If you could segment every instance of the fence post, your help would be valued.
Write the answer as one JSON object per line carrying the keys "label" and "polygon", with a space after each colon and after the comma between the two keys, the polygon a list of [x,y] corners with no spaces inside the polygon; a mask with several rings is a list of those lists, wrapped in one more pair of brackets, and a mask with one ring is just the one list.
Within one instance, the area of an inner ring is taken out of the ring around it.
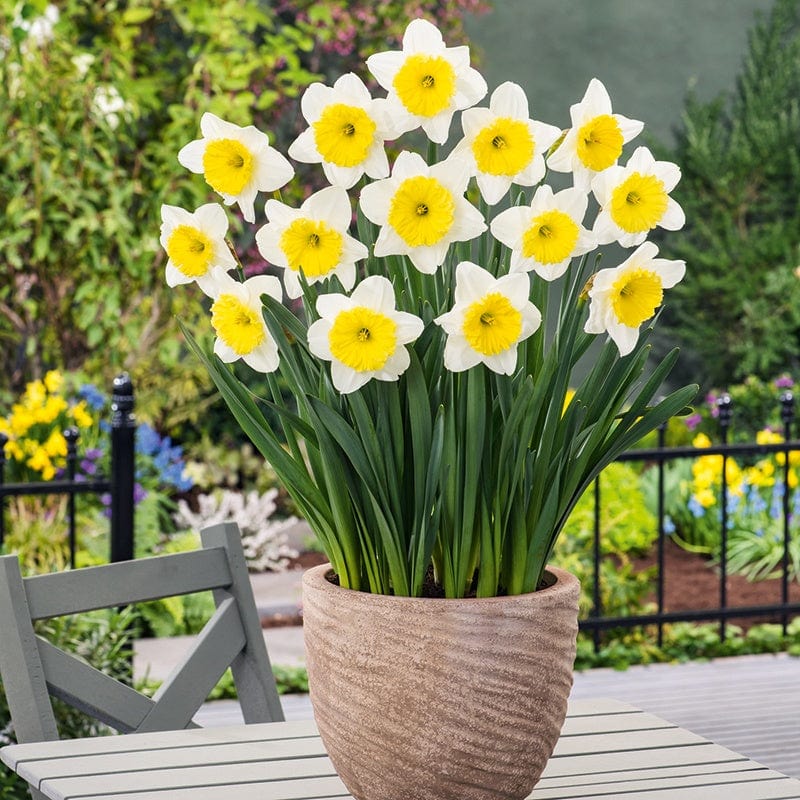
{"label": "fence post", "polygon": [[[0,487],[5,483],[5,473],[6,457],[5,448],[8,441],[8,436],[0,432]],[[5,534],[5,495],[0,493],[0,547],[2,547]]]}
{"label": "fence post", "polygon": [[133,411],[134,407],[133,385],[128,373],[123,373],[114,378],[112,391],[111,468],[111,546],[110,558],[111,562],[130,560],[134,558],[134,497],[135,475],[135,442],[136,424]]}
{"label": "fence post", "polygon": [[[594,507],[594,526],[593,559],[594,578],[593,589],[593,606],[592,617],[599,618],[602,614],[601,575],[601,562],[602,558],[601,541],[601,486],[600,475],[598,475],[594,483],[595,498]],[[593,630],[593,646],[595,654],[599,651],[601,640],[600,629],[596,626]]]}
{"label": "fence post", "polygon": [[[781,590],[782,602],[785,606],[789,601],[789,586],[790,524],[790,488],[789,484],[790,464],[790,452],[787,445],[791,438],[794,417],[794,397],[792,392],[786,391],[780,396],[781,408],[781,418],[783,425],[783,434],[784,442],[787,446],[784,452],[783,499],[783,549]],[[781,617],[783,636],[787,636],[788,619],[787,611],[783,611]]]}
{"label": "fence post", "polygon": [[[75,483],[76,469],[77,447],[79,436],[78,428],[70,427],[62,432],[67,444],[66,468],[67,478],[71,483]],[[70,568],[74,570],[77,544],[76,539],[76,511],[75,507],[76,499],[74,492],[70,492],[67,499],[68,505],[68,536],[70,560]]]}
{"label": "fence post", "polygon": [[[722,453],[721,496],[721,545],[720,564],[721,568],[720,579],[720,608],[723,612],[727,607],[727,561],[728,525],[727,453]],[[718,420],[721,432],[722,445],[728,445],[728,431],[732,415],[732,398],[727,392],[718,398],[717,403],[719,413]],[[724,642],[726,637],[726,617],[721,617],[720,622],[720,640]]]}
{"label": "fence post", "polygon": [[[658,458],[658,498],[657,503],[658,525],[658,566],[657,605],[659,615],[663,614],[664,610],[665,558],[665,535],[664,526],[665,504],[665,464],[663,458]],[[662,423],[658,428],[658,449],[663,450],[665,446],[667,423]],[[659,621],[657,628],[657,641],[659,649],[663,647],[663,622]]]}

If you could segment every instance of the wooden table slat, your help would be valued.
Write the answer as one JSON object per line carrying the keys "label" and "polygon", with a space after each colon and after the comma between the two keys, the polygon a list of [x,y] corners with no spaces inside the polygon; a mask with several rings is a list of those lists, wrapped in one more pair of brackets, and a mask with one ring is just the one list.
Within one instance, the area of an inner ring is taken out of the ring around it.
{"label": "wooden table slat", "polygon": [[[0,756],[54,800],[215,800],[228,797],[243,800],[352,800],[334,771],[311,722],[292,722],[145,734],[12,746],[0,751]],[[580,800],[617,798],[636,800],[799,800],[800,783],[650,714],[614,701],[572,703],[560,741],[531,800]]]}

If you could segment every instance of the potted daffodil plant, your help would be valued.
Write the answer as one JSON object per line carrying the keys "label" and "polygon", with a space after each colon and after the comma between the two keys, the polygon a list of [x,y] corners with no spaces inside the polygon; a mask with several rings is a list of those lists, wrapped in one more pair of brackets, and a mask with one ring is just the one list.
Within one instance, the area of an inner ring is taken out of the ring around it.
{"label": "potted daffodil plant", "polygon": [[[342,778],[355,798],[526,797],[551,752],[565,715],[577,629],[577,581],[547,564],[560,530],[582,493],[608,463],[691,402],[697,387],[682,388],[658,400],[677,352],[647,370],[651,329],[666,290],[684,277],[685,263],[659,258],[650,231],[681,229],[684,213],[670,194],[681,176],[677,165],[656,160],[646,147],[626,148],[644,125],[615,112],[603,83],[592,78],[582,99],[571,107],[568,130],[534,119],[523,88],[507,81],[491,91],[470,62],[468,46],[447,47],[435,25],[419,18],[409,23],[400,50],[374,54],[365,66],[386,95],[376,98],[355,73],[308,87],[299,105],[307,127],[287,150],[290,160],[319,165],[328,185],[293,208],[281,201],[280,189],[293,178],[293,163],[270,145],[267,134],[204,113],[199,136],[178,152],[178,161],[254,224],[257,248],[276,274],[247,277],[229,242],[224,206],[213,202],[191,211],[165,204],[161,236],[169,285],[195,283],[209,298],[213,354],[189,339],[245,433],[267,458],[317,535],[331,564],[305,574],[304,610],[312,702],[323,739]],[[598,247],[616,241],[630,252],[616,267],[598,269]],[[248,386],[249,369],[266,377],[268,396],[256,396]],[[564,173],[559,190],[544,182],[547,172]],[[502,755],[488,767],[489,742]]]}

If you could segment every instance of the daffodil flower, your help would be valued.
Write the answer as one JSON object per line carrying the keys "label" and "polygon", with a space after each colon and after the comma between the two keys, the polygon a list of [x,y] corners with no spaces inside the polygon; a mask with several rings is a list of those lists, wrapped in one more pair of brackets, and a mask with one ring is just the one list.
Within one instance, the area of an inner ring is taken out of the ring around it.
{"label": "daffodil flower", "polygon": [[464,138],[453,151],[457,154],[464,154],[469,160],[481,194],[489,205],[497,204],[508,191],[512,183],[524,186],[533,186],[543,178],[545,173],[544,154],[561,134],[560,128],[529,119],[528,101],[523,88],[513,82],[505,82],[494,91],[490,99],[489,108],[468,108],[461,115]]}
{"label": "daffodil flower", "polygon": [[226,271],[236,266],[236,261],[229,249],[225,240],[228,229],[228,220],[223,208],[216,203],[202,205],[193,213],[176,206],[164,204],[161,209],[162,222],[160,236],[160,242],[167,254],[166,277],[167,284],[171,287],[196,281],[202,290],[208,285],[214,268],[219,267]]}
{"label": "daffodil flower", "polygon": [[270,146],[267,136],[252,126],[243,127],[227,122],[208,112],[201,117],[201,128],[202,138],[189,143],[179,151],[178,158],[179,163],[194,173],[202,174],[209,186],[221,196],[227,206],[237,202],[245,220],[251,223],[255,221],[254,206],[255,197],[259,191],[271,191],[281,188],[294,176],[294,170],[286,158]]}
{"label": "daffodil flower", "polygon": [[384,147],[385,140],[395,138],[401,133],[391,127],[385,99],[373,99],[363,82],[354,73],[342,75],[331,88],[320,83],[311,84],[301,98],[301,112],[310,126],[289,147],[288,154],[296,160],[305,163],[321,163],[326,179],[333,185],[349,190],[365,173],[372,178],[379,179],[389,176],[389,166]]}
{"label": "daffodil flower", "polygon": [[534,271],[545,280],[552,281],[564,274],[572,258],[593,250],[596,246],[595,236],[581,224],[587,209],[588,197],[581,189],[569,188],[554,194],[550,186],[542,185],[537,189],[530,206],[513,206],[500,214],[491,222],[491,231],[494,237],[511,249],[511,272]]}
{"label": "daffodil flower", "polygon": [[278,369],[279,355],[276,343],[270,334],[264,321],[261,296],[265,294],[279,301],[283,298],[280,283],[275,276],[255,276],[242,282],[232,279],[223,269],[215,269],[207,294],[214,300],[211,307],[211,322],[217,337],[214,344],[214,353],[224,362],[229,363],[241,359],[255,370],[264,373],[269,373]]}
{"label": "daffodil flower", "polygon": [[349,297],[343,294],[327,294],[319,297],[316,305],[320,318],[308,328],[308,343],[311,352],[318,357],[331,362],[331,375],[335,388],[342,393],[350,393],[360,388],[373,378],[382,381],[396,381],[410,364],[410,357],[405,345],[417,339],[423,330],[423,321],[412,314],[396,310],[394,291],[391,283],[383,276],[370,276],[360,283]]}
{"label": "daffodil flower", "polygon": [[603,84],[594,77],[590,82],[582,101],[570,107],[571,125],[563,140],[546,161],[550,169],[561,172],[572,172],[574,185],[579,188],[588,190],[593,176],[616,164],[622,152],[623,145],[639,134],[643,127],[643,122],[629,119],[621,115],[612,113],[611,100]]}
{"label": "daffodil flower", "polygon": [[455,304],[452,309],[434,320],[448,333],[444,353],[445,368],[455,372],[463,371],[482,363],[498,374],[513,375],[517,364],[517,345],[539,329],[542,319],[540,311],[529,301],[530,281],[526,274],[517,273],[495,278],[490,272],[471,262],[465,261],[458,264],[456,270]]}
{"label": "daffodil flower", "polygon": [[367,67],[382,87],[388,91],[387,103],[392,117],[403,133],[421,126],[432,141],[440,144],[446,142],[454,112],[474,105],[484,97],[487,91],[486,82],[478,72],[469,66],[469,50],[468,46],[446,47],[441,33],[435,25],[423,19],[415,19],[407,26],[402,43],[402,51],[388,51],[372,55],[367,60]]}
{"label": "daffodil flower", "polygon": [[600,244],[607,244],[617,240],[623,247],[637,246],[644,241],[650,230],[659,227],[669,230],[678,230],[686,223],[683,209],[667,194],[677,185],[681,175],[680,168],[674,163],[655,160],[650,151],[645,147],[638,147],[625,167],[615,166],[596,176],[592,183],[592,190],[601,208],[595,221],[593,230]]}
{"label": "daffodil flower", "polygon": [[294,209],[276,200],[268,200],[265,209],[269,222],[256,233],[256,244],[261,255],[272,264],[285,268],[284,285],[287,296],[294,299],[300,297],[302,292],[299,276],[301,271],[307,283],[312,284],[336,275],[346,290],[352,289],[356,278],[355,263],[367,257],[369,248],[346,233],[351,221],[351,210],[349,198],[345,190],[338,187],[328,187],[308,197],[299,209]]}
{"label": "daffodil flower", "polygon": [[374,247],[374,255],[378,257],[396,254],[407,255],[420,272],[433,274],[444,261],[450,244],[455,241],[467,241],[476,237],[487,229],[481,213],[464,198],[470,175],[467,160],[453,156],[444,161],[429,167],[418,153],[404,152],[397,157],[391,177],[366,186],[361,192],[360,203],[362,211],[371,222],[382,226]]}
{"label": "daffodil flower", "polygon": [[627,260],[617,267],[601,270],[595,274],[589,294],[590,302],[589,316],[585,326],[585,332],[593,334],[607,332],[618,348],[621,356],[629,354],[634,348],[638,339],[641,324],[652,317],[663,300],[663,289],[672,287],[682,279],[685,273],[685,261],[656,258],[659,249],[652,242],[645,242],[633,252]]}

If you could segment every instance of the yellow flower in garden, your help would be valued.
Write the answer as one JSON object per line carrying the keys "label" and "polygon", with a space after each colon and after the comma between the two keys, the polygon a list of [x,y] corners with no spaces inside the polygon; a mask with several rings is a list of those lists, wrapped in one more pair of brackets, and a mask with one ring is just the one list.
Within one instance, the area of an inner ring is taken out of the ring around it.
{"label": "yellow flower in garden", "polygon": [[779,433],[768,429],[764,429],[756,433],[756,440],[757,444],[762,445],[779,444],[784,441],[783,436]]}
{"label": "yellow flower in garden", "polygon": [[669,230],[679,230],[685,223],[684,212],[674,199],[668,196],[680,179],[680,168],[674,163],[655,160],[647,147],[638,147],[625,167],[614,166],[599,174],[592,182],[592,191],[601,207],[592,229],[600,245],[617,241],[624,247],[637,246],[645,240],[649,232],[657,227]]}
{"label": "yellow flower in garden", "polygon": [[464,160],[454,156],[429,167],[418,153],[402,152],[395,162],[391,177],[368,185],[361,191],[360,204],[364,215],[372,222],[382,226],[374,247],[374,256],[407,255],[420,272],[433,274],[444,261],[452,241],[470,241],[487,229],[481,213],[463,197],[470,177],[468,165]]}
{"label": "yellow flower in garden", "polygon": [[713,444],[710,439],[707,435],[703,433],[698,433],[692,441],[692,445],[696,448],[705,448],[709,447]]}
{"label": "yellow flower in garden", "polygon": [[47,394],[47,390],[44,382],[40,380],[36,380],[27,384],[24,396],[24,401],[29,407],[34,406],[41,405],[45,402]]}
{"label": "yellow flower in garden", "polygon": [[570,107],[571,126],[561,142],[547,160],[548,167],[559,172],[572,172],[575,186],[587,191],[594,176],[616,164],[622,152],[623,145],[641,132],[644,123],[612,113],[611,100],[603,84],[594,77],[590,82],[582,101]]}
{"label": "yellow flower in garden", "polygon": [[372,98],[367,88],[358,76],[351,73],[341,76],[331,88],[320,83],[311,84],[301,98],[301,110],[309,126],[289,147],[288,153],[295,160],[306,163],[321,163],[326,178],[333,185],[349,189],[366,173],[370,178],[380,179],[389,176],[389,166],[384,145],[386,139],[395,139],[399,133],[392,126],[385,100]]}
{"label": "yellow flower in garden", "polygon": [[88,413],[86,401],[82,400],[70,409],[70,413],[76,425],[80,428],[88,428],[93,426],[94,422],[92,416]]}
{"label": "yellow flower in garden", "polygon": [[745,469],[745,479],[751,485],[757,487],[770,487],[774,485],[775,481],[775,468],[774,463],[770,460],[761,460],[755,466]]}
{"label": "yellow flower in garden", "polygon": [[65,438],[60,431],[54,429],[50,434],[42,446],[45,452],[50,459],[54,459],[66,457],[67,453],[67,443]]}
{"label": "yellow flower in garden", "polygon": [[48,392],[55,393],[59,391],[63,384],[63,377],[59,371],[55,370],[52,370],[47,372],[44,378],[44,383]]}
{"label": "yellow flower in garden", "polygon": [[663,298],[663,289],[672,287],[682,279],[685,273],[685,261],[656,258],[659,249],[652,242],[645,242],[624,262],[616,268],[600,270],[594,277],[592,287],[589,291],[590,304],[589,317],[583,329],[588,333],[598,334],[606,332],[617,345],[621,356],[626,355],[634,349],[638,340],[640,325],[653,317]]}
{"label": "yellow flower in garden", "polygon": [[343,394],[355,391],[373,379],[384,381],[396,381],[411,363],[406,345],[417,339],[423,330],[423,321],[412,314],[396,310],[393,286],[385,277],[373,275],[362,281],[349,297],[342,294],[321,295],[317,300],[316,309],[321,317],[308,328],[308,343],[310,351],[319,358],[331,362],[331,377],[335,388]]}
{"label": "yellow flower in garden", "polygon": [[713,491],[707,488],[704,488],[694,494],[694,498],[699,504],[705,508],[708,508],[712,506],[716,503],[716,497]]}
{"label": "yellow flower in garden", "polygon": [[367,59],[367,67],[382,87],[388,91],[387,106],[392,119],[401,133],[421,126],[431,140],[438,143],[447,141],[453,114],[474,105],[484,97],[487,91],[486,82],[478,72],[469,66],[469,50],[467,46],[446,47],[440,32],[433,24],[423,19],[414,19],[407,27],[402,40],[402,51],[390,51],[374,54]]}
{"label": "yellow flower in garden", "polygon": [[227,122],[208,112],[201,117],[201,128],[202,138],[191,142],[183,147],[178,154],[179,163],[194,173],[202,174],[209,185],[219,194],[227,206],[237,202],[245,220],[249,222],[255,222],[254,202],[258,191],[272,191],[282,187],[294,176],[294,169],[283,155],[270,146],[267,136],[252,126],[243,127]]}
{"label": "yellow flower in garden", "polygon": [[347,292],[353,288],[356,278],[356,263],[368,257],[368,248],[347,233],[352,218],[349,196],[343,188],[332,186],[321,190],[307,198],[298,210],[273,199],[268,200],[265,209],[269,222],[257,231],[255,238],[259,252],[271,264],[284,268],[284,286],[287,296],[294,299],[303,295],[299,277],[301,272],[309,286],[335,275]]}
{"label": "yellow flower in garden", "polygon": [[51,479],[55,474],[55,469],[45,448],[40,446],[36,450],[26,463],[27,466],[40,473],[45,480]]}
{"label": "yellow flower in garden", "polygon": [[482,196],[488,204],[493,205],[499,202],[513,184],[528,186],[536,185],[545,175],[544,154],[562,133],[557,127],[529,119],[528,101],[523,88],[511,81],[500,85],[492,94],[488,108],[471,108],[464,111],[461,118],[464,138],[453,151],[468,158]]}
{"label": "yellow flower in garden", "polygon": [[50,424],[56,420],[62,413],[68,409],[68,404],[66,400],[59,395],[50,395],[40,407],[34,410],[33,415],[37,423]]}

